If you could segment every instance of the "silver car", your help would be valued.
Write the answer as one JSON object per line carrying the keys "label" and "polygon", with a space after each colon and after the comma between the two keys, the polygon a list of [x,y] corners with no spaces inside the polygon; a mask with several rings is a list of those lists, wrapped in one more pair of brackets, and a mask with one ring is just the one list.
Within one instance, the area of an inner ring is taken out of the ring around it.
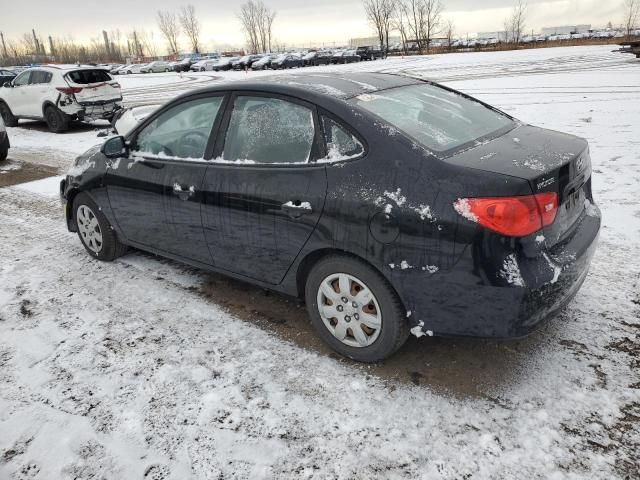
{"label": "silver car", "polygon": [[167,72],[171,71],[171,67],[168,62],[162,61],[154,61],[140,68],[140,73],[154,73]]}

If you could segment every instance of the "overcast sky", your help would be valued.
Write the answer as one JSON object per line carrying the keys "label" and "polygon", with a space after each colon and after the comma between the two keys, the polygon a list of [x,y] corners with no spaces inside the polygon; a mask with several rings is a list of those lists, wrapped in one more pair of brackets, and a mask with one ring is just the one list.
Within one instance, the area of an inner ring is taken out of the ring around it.
{"label": "overcast sky", "polygon": [[[19,39],[34,27],[40,36],[69,37],[82,41],[100,35],[103,29],[108,31],[119,29],[124,36],[134,28],[145,30],[153,35],[161,50],[165,45],[156,28],[155,15],[160,4],[163,9],[178,9],[181,4],[193,3],[202,21],[202,38],[207,49],[228,45],[242,46],[244,42],[235,13],[241,1],[193,0],[162,2],[155,0],[86,0],[70,2],[51,0],[0,0],[0,29],[7,38]],[[263,0],[278,12],[273,31],[277,40],[287,45],[303,45],[335,42],[345,44],[352,37],[369,36],[373,33],[364,16],[361,0]],[[527,31],[544,27],[587,23],[601,28],[610,20],[613,24],[621,24],[623,16],[623,0],[528,0]],[[445,7],[444,17],[452,18],[456,26],[456,34],[460,36],[477,32],[498,31],[515,0],[442,0]],[[187,44],[183,38],[182,47],[186,50]]]}

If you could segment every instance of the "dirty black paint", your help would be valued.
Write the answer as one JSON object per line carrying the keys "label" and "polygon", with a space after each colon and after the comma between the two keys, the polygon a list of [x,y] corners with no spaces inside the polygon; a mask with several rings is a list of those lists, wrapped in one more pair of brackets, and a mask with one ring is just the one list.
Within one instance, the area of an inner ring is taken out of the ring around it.
{"label": "dirty black paint", "polygon": [[[221,85],[185,95],[169,103],[131,132],[127,139],[133,143],[138,131],[169,107],[196,96],[254,92],[306,101],[320,114],[328,112],[356,134],[366,148],[362,157],[335,163],[314,163],[327,150],[324,144],[318,145],[311,163],[297,166],[224,164],[209,161],[220,155],[224,128],[219,118],[211,133],[204,161],[192,162],[158,158],[135,162],[132,158],[122,157],[117,168],[107,167],[115,162],[93,151],[87,153],[96,164],[78,176],[67,176],[61,186],[63,200],[70,201],[79,190],[91,195],[113,225],[121,241],[143,249],[295,296],[302,296],[299,274],[318,253],[343,252],[367,261],[388,280],[411,315],[408,320],[436,333],[503,337],[524,335],[571,300],[584,280],[597,243],[601,216],[592,199],[591,168],[586,141],[571,136],[515,123],[513,129],[502,136],[441,159],[347,101],[355,95],[421,82],[407,77],[378,74],[354,74],[338,78],[325,75],[298,75],[270,80]],[[457,214],[452,205],[460,197],[529,195],[543,191],[557,191],[561,203],[556,223],[525,238],[506,238],[483,228]],[[518,264],[522,285],[512,282],[501,273],[510,258]],[[296,217],[282,205],[288,202],[310,202],[312,211]],[[173,190],[176,183],[183,189],[193,187],[194,193],[179,195]],[[231,102],[225,102],[220,118],[228,113]],[[67,223],[73,229],[73,217]]]}

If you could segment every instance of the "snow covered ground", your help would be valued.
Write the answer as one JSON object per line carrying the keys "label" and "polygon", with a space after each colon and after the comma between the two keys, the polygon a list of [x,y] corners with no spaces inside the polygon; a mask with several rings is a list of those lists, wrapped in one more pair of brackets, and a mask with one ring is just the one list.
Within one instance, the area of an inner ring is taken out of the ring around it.
{"label": "snow covered ground", "polygon": [[[0,462],[0,478],[150,478],[155,479],[226,478],[638,478],[640,460],[640,62],[601,46],[462,54],[390,60],[335,67],[319,67],[312,71],[409,71],[442,81],[495,105],[526,122],[583,136],[590,140],[595,198],[605,215],[599,249],[584,287],[562,314],[526,340],[500,343],[500,348],[475,348],[484,342],[431,338],[414,339],[389,362],[409,371],[421,370],[420,383],[384,375],[384,367],[355,365],[255,325],[222,307],[226,301],[201,295],[209,274],[136,252],[108,265],[90,259],[75,236],[65,231],[57,201],[51,194],[56,182],[0,188]],[[33,125],[9,129],[15,154],[65,168],[79,152],[100,141],[91,127],[55,137]],[[135,104],[161,102],[189,88],[262,74],[233,72],[122,78],[126,101]],[[451,386],[461,377],[473,394],[449,389],[440,372],[451,372]],[[481,374],[488,369],[497,373],[491,383]],[[289,328],[307,332],[309,328],[293,324]]]}

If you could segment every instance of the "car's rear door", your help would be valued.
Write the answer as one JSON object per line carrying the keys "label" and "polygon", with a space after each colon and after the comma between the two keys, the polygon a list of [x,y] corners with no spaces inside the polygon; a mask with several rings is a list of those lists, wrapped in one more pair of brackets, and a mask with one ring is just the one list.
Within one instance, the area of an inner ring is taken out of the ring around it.
{"label": "car's rear door", "polygon": [[41,70],[33,70],[28,85],[25,87],[27,102],[24,107],[27,116],[42,117],[43,115],[43,106],[45,101],[49,99],[52,95],[50,84],[52,77],[52,73]]}
{"label": "car's rear door", "polygon": [[224,93],[193,95],[179,103],[156,113],[131,135],[132,152],[129,157],[115,162],[106,175],[110,203],[118,225],[129,241],[187,259],[211,265],[211,258],[204,236],[201,218],[202,186],[207,166],[207,159],[213,149],[215,133],[225,97]]}
{"label": "car's rear door", "polygon": [[205,235],[216,267],[271,284],[279,284],[314,230],[323,211],[327,187],[325,167],[321,164],[314,163],[322,144],[317,126],[317,115],[314,107],[298,100],[260,93],[238,93],[232,97],[224,119],[215,154],[220,156],[207,167],[204,183],[203,223]]}

